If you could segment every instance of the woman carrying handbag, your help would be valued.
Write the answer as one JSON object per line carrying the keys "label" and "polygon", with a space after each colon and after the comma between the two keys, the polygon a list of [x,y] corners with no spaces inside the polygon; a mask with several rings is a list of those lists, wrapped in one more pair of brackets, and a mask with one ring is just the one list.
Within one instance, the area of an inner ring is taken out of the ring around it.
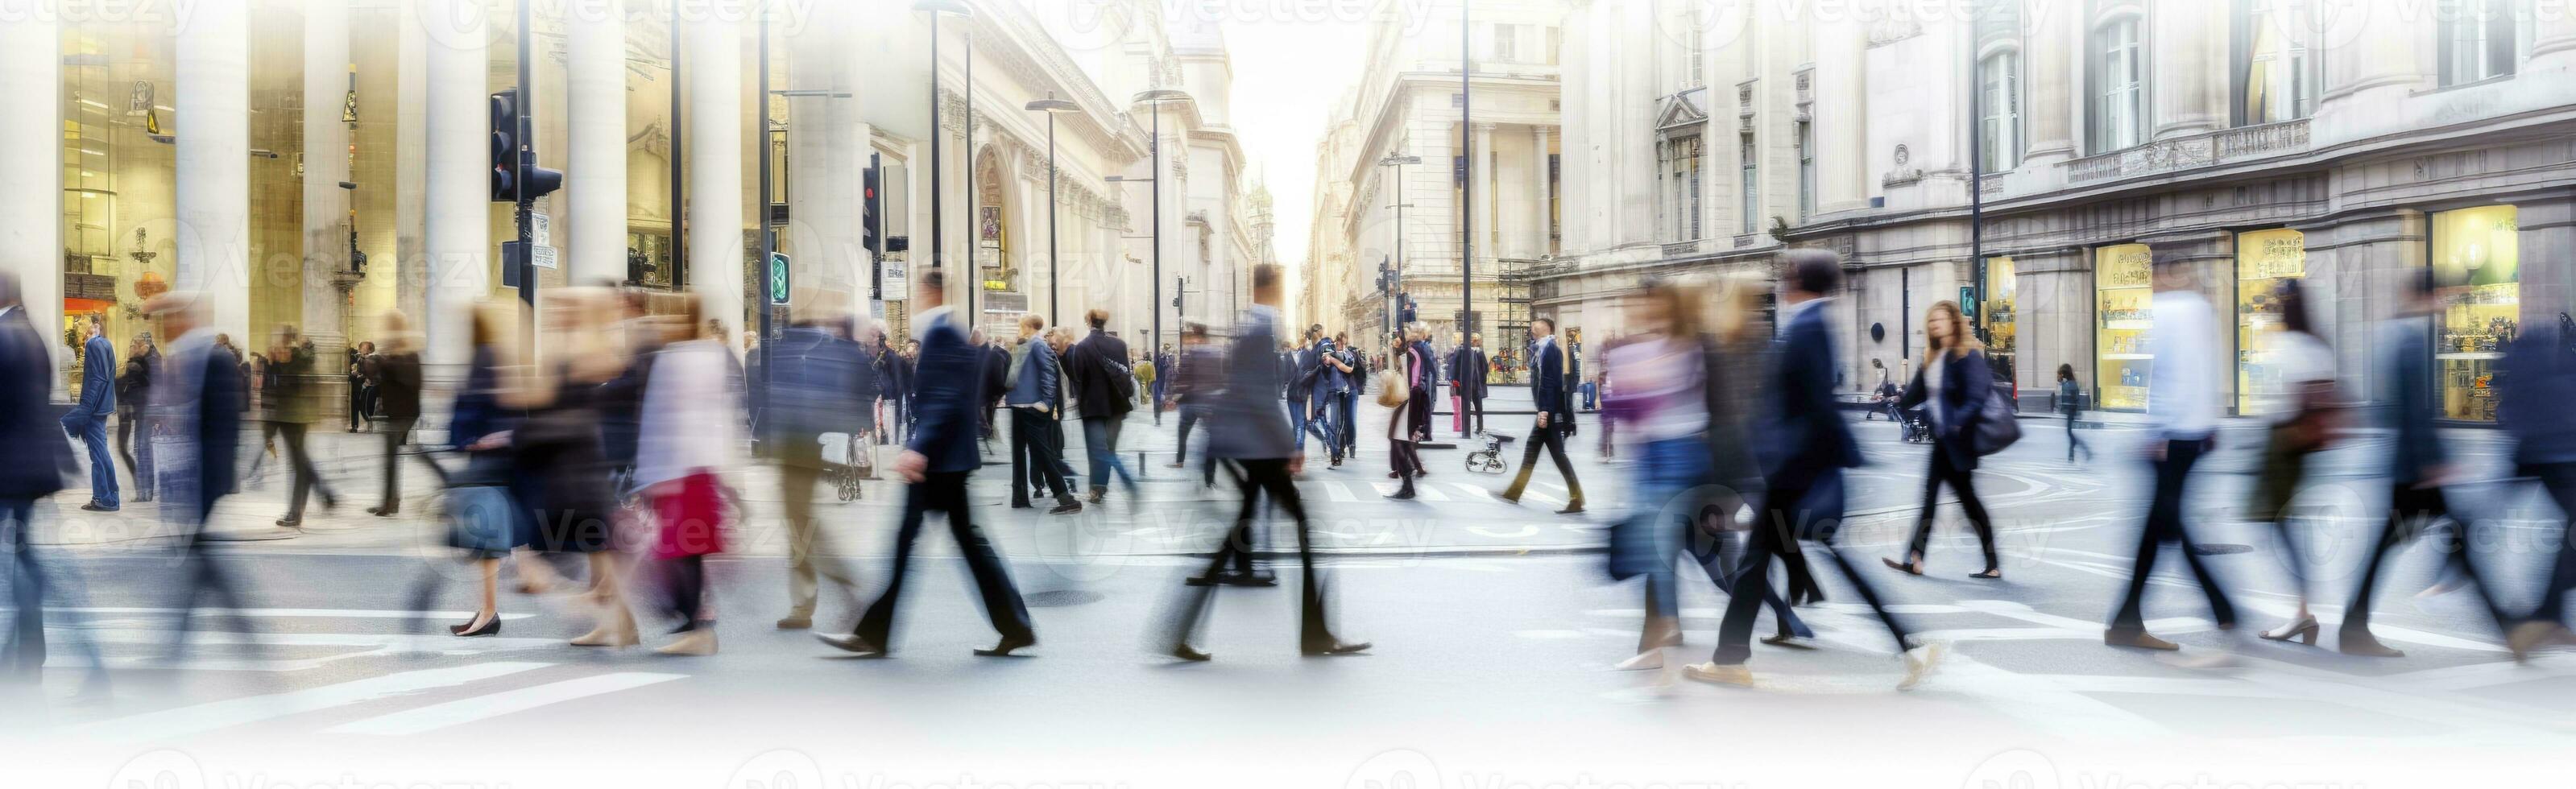
{"label": "woman carrying handbag", "polygon": [[1988,513],[1974,490],[1974,474],[1980,453],[1977,439],[1987,400],[1995,394],[1994,373],[1956,302],[1940,301],[1931,306],[1926,315],[1927,354],[1899,405],[1900,411],[1925,404],[1934,437],[1923,502],[1906,560],[1882,559],[1888,567],[1913,575],[1923,575],[1923,561],[1942,486],[1946,484],[1955,492],[1979,541],[1985,568],[1970,578],[1998,580],[2001,576],[1995,536]]}
{"label": "woman carrying handbag", "polygon": [[1425,390],[1431,374],[1430,361],[1419,342],[1428,330],[1424,324],[1417,322],[1406,326],[1405,341],[1396,348],[1397,355],[1380,375],[1378,403],[1392,410],[1388,435],[1394,472],[1400,482],[1400,488],[1386,498],[1409,501],[1415,497],[1415,479],[1422,471],[1417,442],[1429,439],[1429,393]]}
{"label": "woman carrying handbag", "polygon": [[725,526],[739,509],[725,476],[745,418],[736,398],[742,376],[737,362],[720,337],[702,332],[696,299],[673,294],[669,311],[680,314],[666,323],[668,343],[654,356],[643,398],[634,481],[658,525],[653,554],[669,571],[667,612],[680,620],[676,640],[655,650],[665,655],[713,655],[717,648],[712,611],[704,605],[709,594],[703,558],[723,551]]}
{"label": "woman carrying handbag", "polygon": [[2273,525],[2287,551],[2283,565],[2290,571],[2297,599],[2295,615],[2285,624],[2260,634],[2265,640],[2316,643],[2321,625],[2308,609],[2306,575],[2301,569],[2302,552],[2297,550],[2289,520],[2289,505],[2303,486],[2308,456],[2330,445],[2340,412],[2335,393],[2333,352],[2312,330],[2302,289],[2298,280],[2283,280],[2277,292],[2282,329],[2262,336],[2264,353],[2281,372],[2277,378],[2257,385],[2262,410],[2270,419],[2269,437],[2247,512],[2249,520]]}

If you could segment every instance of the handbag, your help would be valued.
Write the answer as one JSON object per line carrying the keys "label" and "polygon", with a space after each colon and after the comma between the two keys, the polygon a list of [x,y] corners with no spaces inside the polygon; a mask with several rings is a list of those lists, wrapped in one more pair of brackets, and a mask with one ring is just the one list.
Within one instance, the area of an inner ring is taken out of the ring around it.
{"label": "handbag", "polygon": [[2010,398],[2005,387],[1997,386],[1990,389],[1984,401],[1978,405],[1975,431],[1971,439],[1971,446],[1978,456],[1995,454],[2015,443],[2022,436],[2014,404]]}
{"label": "handbag", "polygon": [[1394,408],[1405,405],[1410,397],[1410,387],[1399,372],[1393,369],[1385,369],[1377,373],[1377,383],[1378,393],[1376,401],[1381,407]]}

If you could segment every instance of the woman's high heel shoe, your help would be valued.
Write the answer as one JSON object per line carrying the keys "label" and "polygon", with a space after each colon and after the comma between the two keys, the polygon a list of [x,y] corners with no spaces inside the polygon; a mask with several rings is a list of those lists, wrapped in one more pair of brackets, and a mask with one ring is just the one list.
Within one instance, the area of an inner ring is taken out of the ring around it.
{"label": "woman's high heel shoe", "polygon": [[481,624],[478,628],[473,621],[463,625],[450,626],[451,634],[460,637],[477,637],[497,635],[500,629],[500,619],[495,615],[488,619],[479,619]]}
{"label": "woman's high heel shoe", "polygon": [[2320,630],[2319,622],[2312,616],[2306,616],[2260,635],[2262,639],[2273,641],[2284,641],[2297,640],[2305,645],[2314,646],[2317,642]]}

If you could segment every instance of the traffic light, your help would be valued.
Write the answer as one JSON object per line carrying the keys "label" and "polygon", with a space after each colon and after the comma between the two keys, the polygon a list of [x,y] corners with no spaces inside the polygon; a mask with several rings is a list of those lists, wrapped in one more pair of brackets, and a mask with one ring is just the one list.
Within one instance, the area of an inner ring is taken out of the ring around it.
{"label": "traffic light", "polygon": [[881,178],[880,169],[873,164],[863,170],[862,218],[863,232],[863,248],[873,254],[880,248],[883,226],[883,219],[879,201],[880,197]]}
{"label": "traffic light", "polygon": [[[534,153],[528,140],[523,139],[517,89],[513,88],[491,94],[492,163],[491,200],[497,202],[518,202],[523,198],[532,199],[546,195],[560,188],[563,181],[563,172],[536,166]],[[523,164],[525,184],[518,183]]]}

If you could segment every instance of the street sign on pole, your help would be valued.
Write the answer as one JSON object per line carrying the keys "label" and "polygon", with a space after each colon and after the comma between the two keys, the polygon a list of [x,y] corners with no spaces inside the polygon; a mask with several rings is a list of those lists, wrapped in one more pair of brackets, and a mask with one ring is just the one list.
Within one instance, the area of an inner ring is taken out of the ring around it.
{"label": "street sign on pole", "polygon": [[789,305],[792,282],[790,258],[787,254],[773,252],[769,260],[769,270],[766,278],[770,305],[775,306]]}
{"label": "street sign on pole", "polygon": [[541,234],[538,241],[530,248],[533,253],[533,265],[540,269],[555,270],[559,268],[557,259],[558,249],[545,243]]}
{"label": "street sign on pole", "polygon": [[541,212],[531,213],[532,225],[532,243],[541,247],[551,244],[550,225],[550,219],[548,214]]}

